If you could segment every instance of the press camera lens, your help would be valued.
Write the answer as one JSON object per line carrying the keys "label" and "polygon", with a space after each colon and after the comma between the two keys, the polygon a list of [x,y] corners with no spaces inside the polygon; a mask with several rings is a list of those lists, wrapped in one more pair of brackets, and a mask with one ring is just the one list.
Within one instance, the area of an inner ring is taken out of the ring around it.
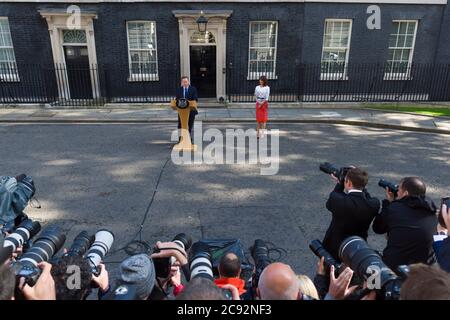
{"label": "press camera lens", "polygon": [[45,229],[41,234],[34,242],[33,246],[24,254],[22,256],[19,261],[23,265],[33,266],[36,267],[40,263],[44,261],[49,261],[54,254],[60,250],[64,243],[66,239],[66,237],[61,228],[57,226],[52,226]]}
{"label": "press camera lens", "polygon": [[37,234],[38,234],[41,229],[40,223],[36,221],[32,221],[31,219],[25,219],[14,231],[14,232],[7,236],[4,241],[4,247],[12,246],[12,252],[14,252],[25,243],[32,238]]}
{"label": "press camera lens", "polygon": [[92,269],[97,269],[98,266],[104,258],[107,253],[110,249],[114,241],[114,234],[110,231],[103,229],[98,231],[95,235],[95,241],[89,249],[86,255],[86,257]]}

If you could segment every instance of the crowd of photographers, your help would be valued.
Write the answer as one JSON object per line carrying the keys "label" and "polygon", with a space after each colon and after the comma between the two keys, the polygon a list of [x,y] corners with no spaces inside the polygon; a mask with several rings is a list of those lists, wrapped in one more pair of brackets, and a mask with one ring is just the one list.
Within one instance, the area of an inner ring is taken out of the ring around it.
{"label": "crowd of photographers", "polygon": [[[108,230],[102,229],[93,234],[83,231],[74,238],[70,245],[66,245],[66,234],[57,226],[50,226],[42,230],[39,222],[29,219],[22,211],[34,193],[33,180],[25,175],[0,178],[0,225],[0,300],[22,299],[31,300],[79,300],[88,299],[111,300],[162,300],[166,299],[189,300],[343,300],[403,299],[408,300],[437,299],[450,299],[450,241],[446,233],[450,225],[450,198],[443,198],[438,208],[427,196],[425,184],[418,177],[405,177],[397,185],[381,179],[379,185],[386,189],[386,199],[381,201],[371,196],[366,189],[369,174],[362,169],[354,167],[336,168],[327,162],[319,167],[337,181],[325,205],[332,215],[330,225],[322,241],[313,239],[309,247],[318,258],[317,273],[312,281],[307,275],[297,275],[289,265],[271,259],[269,244],[258,238],[251,247],[252,265],[238,246],[217,248],[205,239],[194,242],[185,234],[177,234],[171,242],[158,242],[144,253],[134,254],[122,261],[111,279],[103,261],[114,243],[114,234]],[[381,253],[371,248],[367,241],[370,226],[376,234],[386,234],[387,246]]]}

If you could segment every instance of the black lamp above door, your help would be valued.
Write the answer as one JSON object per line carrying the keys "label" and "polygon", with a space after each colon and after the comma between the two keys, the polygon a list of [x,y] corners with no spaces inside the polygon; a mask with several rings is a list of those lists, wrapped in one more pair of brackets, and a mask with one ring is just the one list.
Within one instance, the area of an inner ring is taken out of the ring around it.
{"label": "black lamp above door", "polygon": [[200,15],[196,21],[196,24],[197,22],[199,32],[204,33],[206,32],[207,28],[208,19],[203,15],[203,11],[201,11]]}

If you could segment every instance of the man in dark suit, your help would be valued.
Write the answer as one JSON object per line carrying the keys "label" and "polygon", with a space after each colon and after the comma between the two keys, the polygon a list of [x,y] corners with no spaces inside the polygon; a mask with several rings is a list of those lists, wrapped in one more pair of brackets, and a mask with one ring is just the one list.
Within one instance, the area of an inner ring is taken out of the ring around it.
{"label": "man in dark suit", "polygon": [[418,177],[407,177],[400,180],[397,198],[394,198],[394,194],[386,190],[387,199],[383,200],[381,213],[375,219],[373,225],[373,231],[378,234],[387,234],[388,238],[387,245],[383,252],[383,260],[393,271],[397,271],[398,266],[418,263],[433,264],[436,260],[433,248],[433,236],[436,232],[438,222],[436,214],[437,209],[433,201],[426,196],[426,186]]}
{"label": "man in dark suit", "polygon": [[[193,100],[198,101],[198,97],[197,90],[194,86],[190,85],[189,79],[186,75],[181,78],[181,85],[177,90],[176,94],[176,98],[177,100],[182,99]],[[192,136],[192,129],[194,124],[195,118],[195,117],[198,113],[197,109],[191,109],[190,112],[188,124],[188,129],[191,136],[191,140],[193,139]],[[181,127],[181,124],[180,117],[178,117],[178,129],[182,128]]]}
{"label": "man in dark suit", "polygon": [[365,188],[368,182],[368,172],[358,168],[353,168],[348,171],[343,183],[333,176],[338,182],[334,189],[330,194],[329,198],[326,204],[327,209],[332,213],[332,220],[330,225],[323,240],[323,246],[335,259],[339,259],[338,254],[339,248],[343,240],[350,236],[359,236],[366,240],[368,236],[368,230],[372,221],[378,213],[380,209],[380,201],[376,198],[372,198]]}

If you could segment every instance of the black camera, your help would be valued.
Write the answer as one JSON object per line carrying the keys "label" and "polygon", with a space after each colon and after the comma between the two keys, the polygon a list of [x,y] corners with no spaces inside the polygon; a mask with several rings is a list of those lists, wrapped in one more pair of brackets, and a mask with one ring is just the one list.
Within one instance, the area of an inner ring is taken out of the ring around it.
{"label": "black camera", "polygon": [[378,183],[378,185],[384,189],[388,188],[389,192],[393,193],[396,198],[398,194],[399,187],[398,185],[383,179],[380,179]]}
{"label": "black camera", "polygon": [[32,247],[20,257],[20,259],[12,263],[12,268],[16,274],[16,278],[19,279],[23,277],[28,285],[33,286],[40,275],[41,271],[37,264],[44,262],[48,262],[53,256],[56,253],[60,250],[66,240],[66,236],[60,228],[56,226],[52,226],[45,229],[35,241]]}
{"label": "black camera", "polygon": [[344,184],[344,181],[347,174],[349,170],[353,168],[352,166],[338,168],[332,164],[328,162],[324,162],[326,163],[321,163],[319,167],[320,171],[321,171],[327,174],[331,174],[335,176],[339,181],[342,184]]}
{"label": "black camera", "polygon": [[[176,262],[173,256],[169,258],[154,258],[153,261],[155,269],[156,276],[160,278],[168,278],[170,274],[172,265]],[[186,252],[189,250],[192,244],[192,238],[183,233],[180,233],[175,236],[172,241],[180,247]],[[156,253],[160,252],[160,248],[154,248],[153,252]]]}
{"label": "black camera", "polygon": [[343,263],[349,266],[359,278],[367,281],[367,290],[376,290],[378,297],[384,300],[395,300],[399,299],[401,286],[409,271],[408,266],[400,266],[398,269],[399,276],[386,266],[378,252],[368,246],[364,239],[357,236],[352,236],[345,239],[340,246],[339,251],[339,256]]}
{"label": "black camera", "polygon": [[251,292],[253,297],[256,297],[256,289],[258,285],[259,279],[263,271],[268,265],[272,263],[272,261],[269,256],[269,248],[266,242],[260,239],[256,239],[253,246],[250,249],[251,255],[255,263],[255,270],[253,274],[252,273]]}
{"label": "black camera", "polygon": [[[91,268],[91,272],[98,277],[101,271],[98,267],[103,260],[105,256],[111,248],[114,241],[114,235],[111,231],[104,229],[100,229],[95,235],[95,239],[93,243],[90,247],[86,254],[86,260],[88,261]],[[75,250],[77,250],[80,252],[85,249],[90,239],[86,232],[83,236],[78,237],[76,246]]]}
{"label": "black camera", "polygon": [[320,259],[324,256],[324,261],[325,269],[327,276],[330,272],[331,266],[334,266],[335,272],[337,276],[341,271],[343,267],[343,264],[335,260],[331,254],[324,248],[322,242],[317,239],[310,242],[309,246],[310,250]]}
{"label": "black camera", "polygon": [[93,235],[88,235],[90,234],[86,231],[81,231],[75,238],[73,242],[71,247],[68,250],[63,256],[80,256],[80,257],[84,256],[84,255],[94,242],[95,238]]}

